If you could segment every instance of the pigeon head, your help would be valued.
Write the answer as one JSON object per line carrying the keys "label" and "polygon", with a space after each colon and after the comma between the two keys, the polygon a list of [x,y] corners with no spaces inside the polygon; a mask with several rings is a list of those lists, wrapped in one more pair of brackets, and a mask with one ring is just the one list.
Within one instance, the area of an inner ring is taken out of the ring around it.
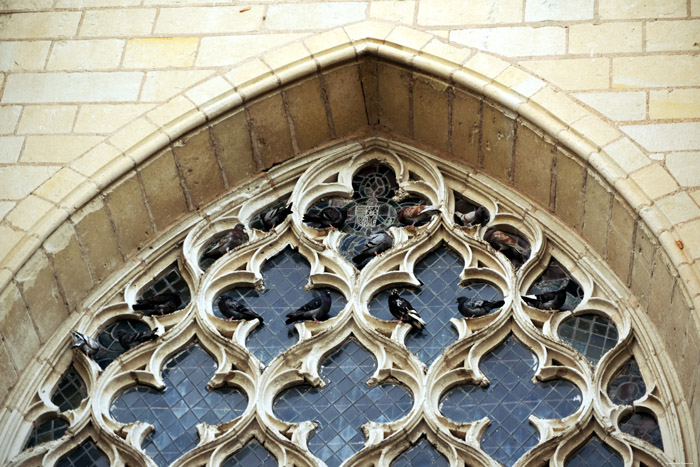
{"label": "pigeon head", "polygon": [[398,290],[394,288],[395,289],[392,289],[390,293],[391,293],[392,297],[394,295],[398,295]]}
{"label": "pigeon head", "polygon": [[459,296],[461,297],[457,297],[456,301],[460,304],[468,300],[468,298],[463,296]]}
{"label": "pigeon head", "polygon": [[235,230],[240,231],[244,231],[244,225],[240,223],[238,223],[234,228]]}

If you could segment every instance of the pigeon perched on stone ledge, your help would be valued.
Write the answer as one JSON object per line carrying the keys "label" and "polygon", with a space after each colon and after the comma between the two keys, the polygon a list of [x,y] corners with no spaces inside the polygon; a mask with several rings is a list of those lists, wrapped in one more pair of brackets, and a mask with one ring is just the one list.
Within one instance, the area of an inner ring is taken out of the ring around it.
{"label": "pigeon perched on stone ledge", "polygon": [[99,342],[95,339],[74,330],[72,330],[73,344],[71,348],[77,348],[87,355],[87,356],[92,358],[101,348]]}
{"label": "pigeon perched on stone ledge", "polygon": [[178,293],[163,293],[146,298],[138,299],[136,303],[132,307],[133,310],[142,312],[147,311],[159,313],[162,315],[168,314],[176,311],[181,304],[181,299]]}
{"label": "pigeon perched on stone ledge", "polygon": [[406,322],[416,329],[421,330],[425,327],[426,323],[423,321],[418,313],[407,300],[400,297],[397,290],[393,289],[388,299],[389,310],[391,314],[402,322]]}
{"label": "pigeon perched on stone ledge", "polygon": [[549,311],[560,310],[563,306],[566,300],[566,287],[563,287],[556,291],[542,293],[538,294],[522,296],[523,301],[532,307]]}
{"label": "pigeon perched on stone ledge", "polygon": [[467,213],[455,212],[455,215],[459,223],[463,226],[470,226],[478,224],[482,226],[486,225],[490,221],[490,216],[488,210],[484,206],[480,206],[474,210]]}
{"label": "pigeon perched on stone ledge", "polygon": [[341,229],[344,225],[347,218],[347,209],[344,207],[330,206],[326,206],[319,212],[315,214],[308,213],[303,216],[303,222],[308,223],[312,223],[320,225],[320,228],[327,228],[329,227],[337,229]]}
{"label": "pigeon perched on stone ledge", "polygon": [[316,322],[328,319],[332,301],[330,291],[326,290],[321,293],[320,297],[315,298],[310,301],[296,310],[287,314],[285,324],[289,324],[300,321],[312,320]]}
{"label": "pigeon perched on stone ledge", "polygon": [[159,337],[156,333],[156,329],[143,332],[131,332],[120,329],[113,334],[119,343],[125,350],[129,350],[139,345],[148,341],[157,339]]}
{"label": "pigeon perched on stone ledge", "polygon": [[521,245],[516,238],[501,230],[494,229],[492,230],[488,230],[484,236],[484,240],[488,242],[493,248],[502,253],[510,260],[522,264],[529,258],[529,250]]}
{"label": "pigeon perched on stone ledge", "polygon": [[421,222],[429,218],[433,215],[440,212],[439,206],[418,205],[416,206],[408,206],[401,209],[398,214],[398,219],[401,224],[405,225],[409,225],[414,228],[416,223]]}
{"label": "pigeon perched on stone ledge", "polygon": [[359,266],[367,259],[376,256],[389,249],[393,246],[393,238],[386,232],[379,232],[369,237],[367,242],[357,255],[352,258],[354,263]]}
{"label": "pigeon perched on stone ledge", "polygon": [[249,238],[248,234],[245,231],[244,225],[239,223],[234,228],[234,229],[228,232],[223,236],[203,254],[203,257],[216,260],[232,250],[248,242]]}
{"label": "pigeon perched on stone ledge", "polygon": [[281,224],[292,211],[292,203],[290,203],[286,206],[281,206],[270,210],[264,213],[261,218],[262,223],[265,231],[274,230],[277,225]]}
{"label": "pigeon perched on stone ledge", "polygon": [[218,307],[222,314],[229,320],[249,320],[258,319],[263,324],[263,318],[259,315],[248,308],[245,305],[230,297],[223,296],[218,299]]}
{"label": "pigeon perched on stone ledge", "polygon": [[502,307],[505,303],[504,300],[489,301],[485,300],[472,300],[462,296],[457,298],[458,310],[462,315],[468,318],[473,318],[483,316],[487,314],[492,310]]}

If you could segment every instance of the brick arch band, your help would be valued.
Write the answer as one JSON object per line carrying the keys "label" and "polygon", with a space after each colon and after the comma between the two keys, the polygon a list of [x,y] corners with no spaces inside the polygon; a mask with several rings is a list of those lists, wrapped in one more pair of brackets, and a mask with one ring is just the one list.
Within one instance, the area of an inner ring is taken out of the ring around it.
{"label": "brick arch band", "polygon": [[516,67],[494,67],[487,55],[443,44],[428,34],[386,24],[367,22],[324,33],[236,67],[226,74],[213,77],[198,95],[199,107],[183,110],[173,101],[159,109],[168,122],[145,136],[134,134],[134,144],[93,178],[72,191],[5,260],[0,299],[0,373],[5,375],[0,395],[5,402],[0,423],[0,435],[24,415],[20,411],[31,396],[24,388],[35,386],[32,368],[45,363],[47,343],[59,340],[68,348],[68,331],[82,313],[90,313],[86,299],[125,263],[135,258],[167,229],[254,177],[264,178],[272,166],[341,142],[379,136],[407,143],[491,176],[525,194],[583,238],[631,292],[621,299],[645,314],[656,336],[638,336],[673,366],[669,376],[680,412],[686,453],[696,453],[700,428],[700,373],[700,327],[693,303],[698,278],[664,218],[607,151],[609,129],[581,124],[587,118],[556,104],[557,93],[552,89],[552,105],[545,107],[529,97],[547,85]]}

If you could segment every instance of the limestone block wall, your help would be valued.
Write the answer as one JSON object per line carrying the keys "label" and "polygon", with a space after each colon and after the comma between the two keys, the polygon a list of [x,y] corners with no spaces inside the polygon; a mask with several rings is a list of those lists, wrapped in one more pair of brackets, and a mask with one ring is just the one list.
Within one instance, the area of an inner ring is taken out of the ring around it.
{"label": "limestone block wall", "polygon": [[[525,192],[581,235],[636,295],[622,298],[637,301],[658,330],[659,347],[675,365],[682,393],[677,403],[688,405],[690,419],[700,425],[699,329],[698,325],[700,236],[700,64],[700,2],[693,0],[634,1],[588,0],[551,5],[543,0],[475,1],[439,0],[355,2],[184,2],[177,0],[5,0],[0,18],[0,268],[0,370],[7,384],[0,387],[3,400],[37,359],[38,351],[59,327],[75,320],[85,296],[183,214],[192,212],[271,165],[333,141],[379,131],[420,143],[446,157],[482,170]],[[382,55],[382,60],[355,57],[367,51]],[[222,108],[238,109],[221,116]]]}

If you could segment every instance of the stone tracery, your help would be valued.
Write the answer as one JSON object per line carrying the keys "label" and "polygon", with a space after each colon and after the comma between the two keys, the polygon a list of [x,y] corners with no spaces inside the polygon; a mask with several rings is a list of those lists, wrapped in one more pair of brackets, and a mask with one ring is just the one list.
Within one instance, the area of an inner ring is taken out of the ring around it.
{"label": "stone tracery", "polygon": [[[261,207],[271,203],[268,192],[246,201],[234,200],[220,206],[212,221],[195,226],[186,238],[178,267],[192,291],[192,303],[171,316],[142,318],[163,331],[160,344],[145,346],[118,358],[120,369],[114,364],[101,373],[88,361],[92,377],[91,398],[107,401],[122,388],[143,380],[156,387],[164,386],[158,370],[168,358],[197,338],[218,362],[211,387],[235,386],[245,392],[252,401],[240,419],[217,426],[201,425],[199,446],[184,455],[180,463],[214,451],[250,423],[251,416],[262,419],[265,446],[276,445],[274,456],[296,456],[311,466],[316,460],[307,448],[312,423],[291,424],[278,419],[271,407],[281,391],[302,383],[321,384],[318,366],[326,354],[353,335],[378,361],[371,382],[396,381],[409,388],[416,403],[410,414],[398,421],[365,424],[366,448],[352,458],[358,461],[375,455],[390,461],[406,449],[398,444],[398,430],[410,431],[424,423],[454,446],[449,459],[459,456],[474,463],[493,462],[479,446],[486,428],[486,420],[465,424],[445,419],[437,411],[439,399],[458,382],[486,383],[478,365],[483,356],[512,332],[537,355],[537,379],[547,380],[558,377],[571,381],[584,395],[581,407],[565,421],[534,421],[541,442],[556,437],[573,440],[572,421],[590,420],[592,411],[604,411],[606,400],[599,400],[595,388],[600,370],[559,339],[566,320],[592,312],[619,324],[618,346],[630,346],[631,324],[598,287],[591,272],[575,264],[568,254],[546,237],[541,226],[506,203],[489,199],[479,184],[467,185],[400,146],[391,150],[343,153],[344,167],[309,164],[298,180],[292,179],[280,188],[298,208],[275,232],[251,231],[251,241],[205,268],[198,259],[215,232],[221,232],[238,221],[253,222]],[[374,317],[368,304],[391,285],[420,286],[417,265],[445,242],[464,260],[459,278],[466,285],[481,281],[503,291],[506,302],[502,311],[476,320],[463,320],[454,307],[451,323],[459,339],[438,356],[422,361],[405,350],[410,330],[406,325]],[[257,359],[247,346],[256,322],[226,322],[214,318],[213,299],[237,287],[267,287],[264,270],[272,258],[292,245],[310,265],[307,286],[333,288],[349,302],[327,322],[297,324],[298,342],[281,356]],[[399,188],[445,208],[443,213],[414,230],[391,226],[394,247],[361,270],[354,269],[343,252],[346,235],[335,231],[320,231],[301,222],[301,215],[321,199],[351,194],[354,173],[379,160],[396,172]],[[523,265],[515,265],[483,242],[484,227],[457,228],[452,218],[455,191],[468,192],[493,213],[491,225],[505,226],[526,238],[533,251]],[[584,289],[570,313],[551,313],[521,305],[519,295],[529,291],[550,263],[560,260],[562,269],[575,272]],[[115,434],[107,437],[115,448],[112,455],[141,457],[139,446],[149,427],[138,423],[120,427],[93,399],[96,422]],[[125,295],[126,301],[144,292],[150,272],[135,278]],[[132,316],[123,302],[110,311],[116,316]],[[650,448],[645,458],[661,462],[665,455]],[[612,356],[600,354],[600,367],[611,366]],[[646,448],[635,446],[624,458]],[[541,444],[533,450],[543,455],[546,450]],[[336,181],[328,176],[334,169],[339,173]],[[625,447],[625,437],[612,444]]]}

